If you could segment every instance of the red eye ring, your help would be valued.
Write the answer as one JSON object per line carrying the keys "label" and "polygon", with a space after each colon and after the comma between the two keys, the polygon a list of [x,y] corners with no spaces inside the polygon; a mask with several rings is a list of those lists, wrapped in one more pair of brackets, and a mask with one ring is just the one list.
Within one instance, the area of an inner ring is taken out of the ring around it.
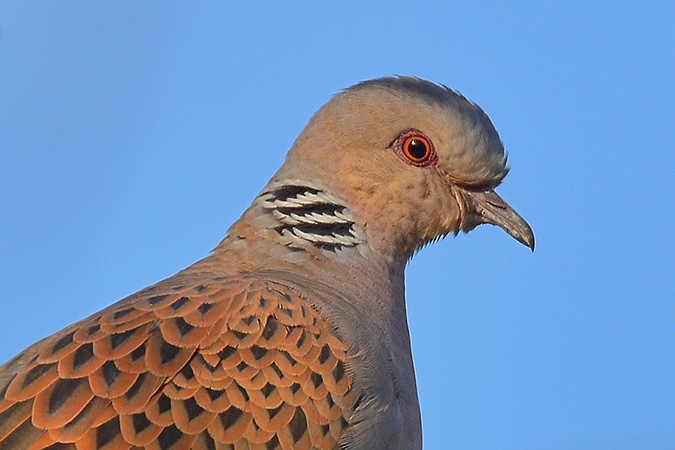
{"label": "red eye ring", "polygon": [[410,129],[400,135],[394,142],[393,147],[397,155],[406,163],[419,167],[434,167],[437,165],[438,157],[432,142],[425,134],[418,130],[414,129]]}

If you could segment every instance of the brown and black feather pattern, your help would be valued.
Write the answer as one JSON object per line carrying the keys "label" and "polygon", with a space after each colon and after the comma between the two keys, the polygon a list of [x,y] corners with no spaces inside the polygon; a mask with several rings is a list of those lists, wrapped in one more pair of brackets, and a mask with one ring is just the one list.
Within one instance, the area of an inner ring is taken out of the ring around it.
{"label": "brown and black feather pattern", "polygon": [[350,373],[345,370],[348,347],[337,335],[335,329],[305,300],[282,285],[244,277],[223,277],[188,284],[162,283],[142,291],[38,343],[0,368],[0,449],[180,449],[334,449],[349,424],[357,400]]}

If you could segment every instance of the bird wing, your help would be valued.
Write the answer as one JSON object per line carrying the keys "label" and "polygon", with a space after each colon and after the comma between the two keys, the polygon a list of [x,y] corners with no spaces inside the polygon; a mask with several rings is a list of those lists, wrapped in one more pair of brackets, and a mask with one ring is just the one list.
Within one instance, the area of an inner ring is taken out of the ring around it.
{"label": "bird wing", "polygon": [[335,449],[350,423],[357,395],[347,363],[349,349],[332,326],[305,298],[276,283],[243,276],[231,276],[190,282],[163,282],[144,290],[36,344],[0,368],[0,449],[31,448],[122,449],[141,447],[156,449],[278,448],[287,449]]}

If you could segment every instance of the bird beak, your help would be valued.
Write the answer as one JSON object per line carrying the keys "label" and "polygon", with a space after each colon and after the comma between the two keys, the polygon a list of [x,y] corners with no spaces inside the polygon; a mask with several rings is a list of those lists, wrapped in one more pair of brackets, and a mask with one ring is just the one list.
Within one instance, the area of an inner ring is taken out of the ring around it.
{"label": "bird beak", "polygon": [[471,228],[481,224],[490,224],[498,226],[504,230],[515,239],[528,247],[533,251],[535,247],[535,238],[532,230],[528,223],[505,201],[493,190],[482,191],[474,190],[465,190],[466,197],[470,214],[470,219],[466,225]]}

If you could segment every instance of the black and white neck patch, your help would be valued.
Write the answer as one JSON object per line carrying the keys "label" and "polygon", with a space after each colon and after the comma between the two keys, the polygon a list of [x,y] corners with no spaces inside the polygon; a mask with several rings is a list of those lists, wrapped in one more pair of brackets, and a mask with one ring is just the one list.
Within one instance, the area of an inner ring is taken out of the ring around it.
{"label": "black and white neck patch", "polygon": [[350,247],[354,247],[365,242],[365,234],[361,228],[356,225],[348,209],[340,199],[322,190],[304,184],[289,183],[274,186],[259,197],[259,201],[263,208],[269,210],[278,223],[275,230],[289,241],[289,245],[296,247],[302,247],[310,245],[329,251],[335,251]]}

